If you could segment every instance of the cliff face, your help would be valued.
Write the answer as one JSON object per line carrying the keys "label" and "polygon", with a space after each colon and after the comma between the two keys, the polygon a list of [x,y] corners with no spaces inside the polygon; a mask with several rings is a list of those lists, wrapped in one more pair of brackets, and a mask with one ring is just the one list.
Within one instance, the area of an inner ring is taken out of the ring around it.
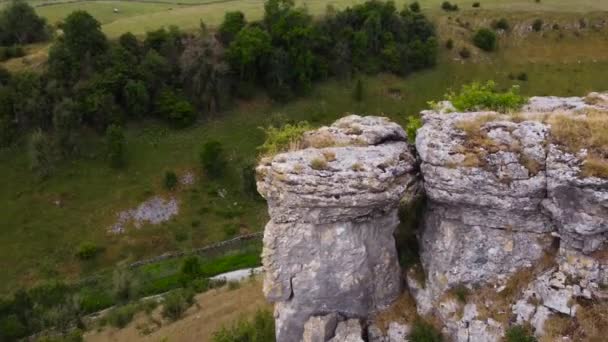
{"label": "cliff face", "polygon": [[[457,341],[500,341],[509,325],[530,323],[538,335],[543,335],[545,322],[557,313],[578,319],[577,313],[590,309],[577,304],[582,300],[602,300],[608,297],[608,261],[606,257],[608,232],[608,151],[608,94],[591,94],[585,98],[535,97],[518,113],[472,112],[458,113],[446,102],[435,110],[422,112],[424,126],[418,130],[415,150],[405,142],[405,135],[400,127],[381,118],[351,116],[306,135],[303,142],[303,149],[278,155],[258,168],[260,192],[267,198],[271,217],[265,232],[264,265],[266,269],[265,294],[276,303],[278,341],[298,341],[302,339],[305,324],[311,316],[304,341],[326,341],[338,333],[365,336],[371,341],[405,341],[407,325],[392,324],[385,337],[369,318],[370,314],[389,305],[400,293],[401,277],[392,235],[398,224],[397,207],[400,198],[411,195],[421,185],[426,195],[426,206],[418,233],[424,282],[412,272],[407,273],[406,282],[420,315],[435,315],[442,324],[444,333]],[[349,318],[364,319],[364,329],[358,332]],[[471,293],[463,300],[454,291]]]}
{"label": "cliff face", "polygon": [[370,313],[386,307],[400,295],[401,280],[393,233],[398,224],[397,207],[400,199],[415,182],[414,158],[406,141],[406,135],[401,127],[382,118],[350,116],[337,121],[334,125],[307,134],[304,139],[305,149],[279,154],[258,167],[258,190],[267,199],[271,218],[265,229],[263,261],[266,272],[264,291],[268,300],[276,303],[275,308],[278,341],[301,341],[305,322],[309,317],[336,312],[346,317],[367,318]]}

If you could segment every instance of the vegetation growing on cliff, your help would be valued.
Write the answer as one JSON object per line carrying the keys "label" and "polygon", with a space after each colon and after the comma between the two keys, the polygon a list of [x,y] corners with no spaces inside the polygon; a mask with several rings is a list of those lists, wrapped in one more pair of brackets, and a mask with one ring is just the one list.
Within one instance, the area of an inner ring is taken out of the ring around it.
{"label": "vegetation growing on cliff", "polygon": [[519,109],[526,103],[527,99],[519,93],[519,87],[513,86],[509,89],[505,91],[500,91],[494,81],[488,81],[485,83],[474,82],[468,85],[463,85],[459,93],[452,92],[446,95],[446,98],[451,101],[455,108],[460,111],[489,110],[504,112],[515,111]]}

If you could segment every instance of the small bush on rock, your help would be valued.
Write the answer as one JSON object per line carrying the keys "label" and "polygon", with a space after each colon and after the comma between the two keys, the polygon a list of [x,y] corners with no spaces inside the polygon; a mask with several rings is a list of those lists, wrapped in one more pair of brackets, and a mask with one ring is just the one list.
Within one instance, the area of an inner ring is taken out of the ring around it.
{"label": "small bush on rock", "polygon": [[493,81],[489,81],[484,84],[476,82],[469,85],[464,85],[461,89],[460,93],[451,93],[446,96],[452,103],[456,109],[461,111],[476,110],[492,110],[502,112],[512,111],[520,109],[526,103],[527,99],[519,94],[519,87],[515,86],[504,92],[500,92],[496,89],[496,85]]}
{"label": "small bush on rock", "polygon": [[439,342],[443,341],[442,335],[440,333],[433,325],[420,319],[414,322],[412,329],[409,336],[409,340],[413,342]]}
{"label": "small bush on rock", "polygon": [[266,140],[258,149],[262,155],[273,155],[290,150],[295,150],[299,148],[303,134],[307,131],[310,131],[312,128],[305,120],[296,124],[286,124],[279,128],[273,126],[263,129],[266,136]]}
{"label": "small bush on rock", "polygon": [[506,332],[506,342],[536,342],[537,340],[529,329],[519,325],[517,326],[513,326],[509,328]]}
{"label": "small bush on rock", "polygon": [[421,127],[422,127],[422,122],[420,118],[416,116],[411,116],[407,118],[406,132],[408,137],[408,141],[413,144],[414,142],[415,144],[417,130]]}

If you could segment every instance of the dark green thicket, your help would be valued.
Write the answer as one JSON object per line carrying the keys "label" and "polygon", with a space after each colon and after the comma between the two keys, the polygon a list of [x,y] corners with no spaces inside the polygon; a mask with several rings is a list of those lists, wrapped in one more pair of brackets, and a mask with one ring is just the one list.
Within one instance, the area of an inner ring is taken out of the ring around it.
{"label": "dark green thicket", "polygon": [[436,327],[429,323],[421,319],[417,319],[414,323],[411,331],[408,337],[410,341],[415,342],[439,342],[443,341],[443,337]]}
{"label": "dark green thicket", "polygon": [[473,37],[473,43],[479,48],[485,51],[490,52],[496,50],[498,45],[496,33],[486,28],[482,28],[477,31]]}
{"label": "dark green thicket", "polygon": [[537,340],[532,332],[530,328],[522,326],[517,325],[509,328],[506,332],[506,342],[536,342]]}
{"label": "dark green thicket", "polygon": [[33,7],[24,1],[20,0],[14,0],[4,7],[0,13],[0,45],[6,46],[7,45],[25,44],[42,41],[46,40],[50,38],[50,32],[45,19],[38,16]]}

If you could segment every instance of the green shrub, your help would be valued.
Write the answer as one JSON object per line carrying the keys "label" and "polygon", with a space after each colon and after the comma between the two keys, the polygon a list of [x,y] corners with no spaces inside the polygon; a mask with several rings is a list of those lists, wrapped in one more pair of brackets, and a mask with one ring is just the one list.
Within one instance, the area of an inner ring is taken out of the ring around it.
{"label": "green shrub", "polygon": [[409,116],[407,120],[406,131],[408,137],[408,141],[413,144],[415,142],[417,130],[421,127],[422,127],[422,123],[421,119],[417,116]]}
{"label": "green shrub", "polygon": [[164,179],[164,185],[166,189],[170,190],[174,190],[176,187],[178,183],[178,178],[175,172],[171,171],[167,171],[165,174]]}
{"label": "green shrub", "polygon": [[486,28],[482,28],[477,31],[473,38],[474,45],[483,50],[489,52],[493,51],[497,49],[497,38],[496,33]]}
{"label": "green shrub", "polygon": [[109,161],[111,167],[116,168],[120,168],[124,166],[126,158],[125,147],[125,139],[123,130],[120,126],[114,125],[109,125],[106,131],[106,139],[107,157]]}
{"label": "green shrub", "polygon": [[449,39],[447,40],[445,45],[448,50],[452,50],[454,45],[453,40],[451,39]]}
{"label": "green shrub", "polygon": [[417,1],[415,1],[409,5],[409,9],[413,12],[417,13],[420,12],[421,8],[419,2]]}
{"label": "green shrub", "polygon": [[532,25],[532,29],[537,32],[540,32],[542,30],[543,24],[543,20],[539,18],[534,21]]}
{"label": "green shrub", "polygon": [[190,290],[186,289],[180,289],[171,292],[165,296],[163,303],[163,307],[162,312],[163,317],[167,318],[171,320],[176,320],[180,318],[183,314],[194,302],[194,292]]}
{"label": "green shrub", "polygon": [[224,170],[226,165],[226,161],[224,155],[222,146],[220,142],[216,141],[207,141],[203,146],[200,153],[200,160],[204,170],[208,176],[213,178],[217,178],[221,176]]}
{"label": "green shrub", "polygon": [[513,326],[507,329],[506,334],[506,342],[536,342],[537,340],[532,333],[530,329],[522,326],[516,325],[518,326]]}
{"label": "green shrub", "polygon": [[112,309],[106,316],[104,320],[109,324],[114,327],[119,328],[123,328],[131,322],[135,314],[138,310],[137,306],[133,304],[127,304],[129,305],[120,306]]}
{"label": "green shrub", "polygon": [[526,81],[528,80],[528,76],[527,73],[523,72],[522,72],[517,75],[517,79],[521,81]]}
{"label": "green shrub", "polygon": [[510,26],[506,18],[502,18],[500,19],[492,22],[492,28],[496,30],[500,29],[501,30],[508,31],[510,27]]}
{"label": "green shrub", "polygon": [[472,5],[473,8],[479,8],[480,6],[480,2],[474,2]]}
{"label": "green shrub", "polygon": [[466,59],[470,58],[471,54],[470,50],[466,47],[463,47],[459,52],[460,57],[464,59]]}
{"label": "green shrub", "polygon": [[458,10],[458,6],[457,4],[453,4],[448,1],[444,1],[441,6],[441,8],[445,11],[456,11]]}
{"label": "green shrub", "polygon": [[253,342],[271,342],[275,341],[275,337],[274,316],[268,311],[258,311],[252,319],[241,318],[228,327],[224,326],[218,332],[214,333],[212,341],[216,342],[238,342],[242,341]]}
{"label": "green shrub", "polygon": [[274,155],[278,153],[299,148],[302,136],[306,131],[310,131],[312,128],[305,120],[296,124],[286,124],[279,128],[273,126],[263,129],[266,136],[266,140],[258,149],[262,155]]}
{"label": "green shrub", "polygon": [[199,258],[196,256],[189,256],[183,260],[182,264],[180,268],[180,278],[181,282],[185,285],[191,281],[195,278],[201,275],[201,267]]}
{"label": "green shrub", "polygon": [[461,111],[476,110],[492,110],[502,112],[512,111],[520,109],[526,103],[527,99],[519,94],[519,88],[515,86],[505,92],[500,92],[496,90],[496,85],[493,81],[489,81],[484,84],[476,82],[462,87],[460,93],[451,93],[446,96],[452,103],[456,109]]}
{"label": "green shrub", "polygon": [[89,288],[88,287],[80,290],[77,297],[79,306],[82,311],[86,314],[96,312],[109,307],[113,305],[114,301],[111,295],[107,292],[102,290]]}
{"label": "green shrub", "polygon": [[97,255],[100,251],[101,249],[95,244],[91,242],[82,242],[79,246],[77,250],[76,255],[79,259],[83,260],[87,260],[91,259]]}
{"label": "green shrub", "polygon": [[418,318],[414,323],[411,331],[408,337],[411,342],[439,342],[443,341],[442,335],[440,333],[433,325],[422,320]]}
{"label": "green shrub", "polygon": [[467,287],[463,285],[459,285],[452,289],[452,292],[455,297],[458,301],[465,304],[470,293],[470,291]]}

